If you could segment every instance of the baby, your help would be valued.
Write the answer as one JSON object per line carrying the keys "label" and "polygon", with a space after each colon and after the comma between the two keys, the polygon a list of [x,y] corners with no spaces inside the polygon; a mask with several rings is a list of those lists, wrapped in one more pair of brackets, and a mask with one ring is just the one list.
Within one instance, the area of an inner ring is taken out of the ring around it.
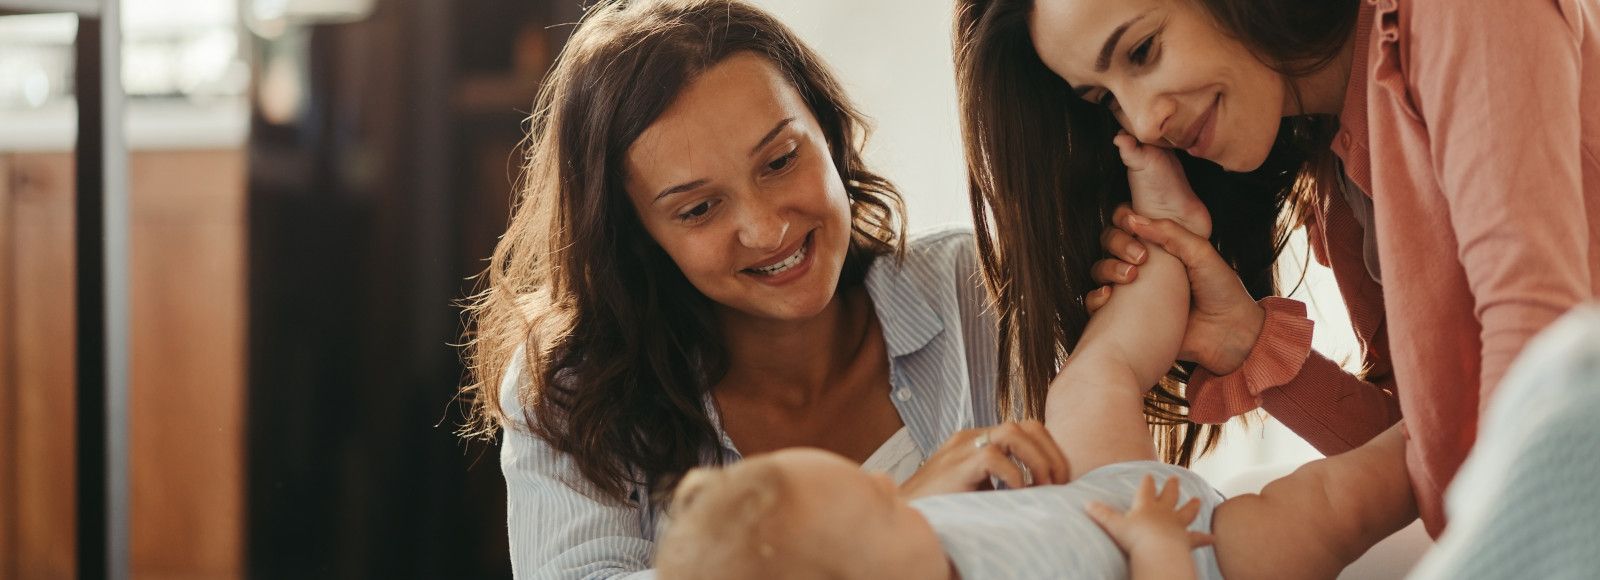
{"label": "baby", "polygon": [[[1170,368],[1182,338],[1190,297],[1184,267],[1154,246],[1138,280],[1118,290],[1094,318],[1047,393],[1044,422],[1070,463],[1071,484],[944,495],[906,501],[887,477],[866,473],[841,456],[814,449],[791,449],[753,458],[723,469],[694,469],[679,486],[671,510],[674,520],[659,544],[656,567],[665,578],[1082,578],[1331,578],[1375,543],[1417,517],[1405,469],[1403,439],[1397,426],[1354,451],[1311,463],[1256,493],[1226,500],[1189,470],[1158,463],[1142,407],[1143,394]],[[1128,170],[1135,212],[1153,219],[1174,219],[1201,236],[1210,234],[1210,220],[1169,151],[1139,144],[1125,133],[1114,140]],[[1154,479],[1166,480],[1158,494]]]}

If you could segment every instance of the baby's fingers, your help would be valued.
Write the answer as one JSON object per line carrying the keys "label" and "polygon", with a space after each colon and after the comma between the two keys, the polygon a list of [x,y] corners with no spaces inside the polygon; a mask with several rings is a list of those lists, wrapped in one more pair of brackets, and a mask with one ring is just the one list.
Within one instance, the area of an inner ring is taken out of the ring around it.
{"label": "baby's fingers", "polygon": [[1179,494],[1179,486],[1176,476],[1168,478],[1163,484],[1159,498],[1160,505],[1169,509],[1176,505]]}
{"label": "baby's fingers", "polygon": [[1133,509],[1137,509],[1142,506],[1154,501],[1156,497],[1156,490],[1153,477],[1147,474],[1141,480],[1140,486],[1134,497],[1133,505]]}
{"label": "baby's fingers", "polygon": [[1094,522],[1106,531],[1114,536],[1116,531],[1121,525],[1125,516],[1121,513],[1107,505],[1096,501],[1090,501],[1085,506],[1085,510]]}
{"label": "baby's fingers", "polygon": [[1192,498],[1177,510],[1176,514],[1181,522],[1186,525],[1193,522],[1197,516],[1200,508],[1200,500],[1197,498]]}
{"label": "baby's fingers", "polygon": [[1191,548],[1198,548],[1213,545],[1215,542],[1214,536],[1210,533],[1189,531],[1188,536]]}

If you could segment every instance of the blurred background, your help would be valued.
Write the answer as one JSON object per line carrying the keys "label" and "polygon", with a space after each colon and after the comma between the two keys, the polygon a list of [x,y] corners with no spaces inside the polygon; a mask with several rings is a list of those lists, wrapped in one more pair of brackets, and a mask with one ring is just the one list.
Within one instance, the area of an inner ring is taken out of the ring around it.
{"label": "blurred background", "polygon": [[[455,437],[463,413],[453,398],[464,374],[455,347],[463,327],[455,301],[466,295],[506,223],[523,123],[541,77],[581,14],[580,0],[121,0],[131,204],[131,467],[132,573],[136,578],[508,578],[503,491],[495,446]],[[75,111],[73,53],[77,18],[50,14],[0,17],[0,580],[75,577],[73,212]],[[876,126],[868,160],[903,188],[913,230],[969,221],[949,50],[949,0],[759,0],[820,51]],[[1270,419],[1232,425],[1221,447],[1198,466],[1215,483],[1254,469],[1300,464],[1317,454]],[[1313,267],[1297,292],[1318,320],[1316,346],[1336,359],[1353,360],[1354,340],[1328,273]],[[1306,259],[1303,240],[1284,259],[1285,276],[1296,280]]]}

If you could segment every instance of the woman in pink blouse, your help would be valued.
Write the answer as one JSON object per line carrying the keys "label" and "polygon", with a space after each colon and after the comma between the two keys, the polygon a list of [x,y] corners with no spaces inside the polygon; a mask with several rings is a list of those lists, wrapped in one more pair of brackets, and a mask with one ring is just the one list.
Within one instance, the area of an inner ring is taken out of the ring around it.
{"label": "woman in pink blouse", "polygon": [[[1259,406],[1267,410],[1326,454],[1359,445],[1404,415],[1409,439],[1407,459],[1422,514],[1431,534],[1444,529],[1442,495],[1475,440],[1478,411],[1527,340],[1561,313],[1600,292],[1600,9],[1585,0],[958,0],[955,42],[974,203],[987,273],[1001,301],[1000,317],[1009,329],[1045,325],[1064,330],[1036,341],[1027,333],[1010,332],[1022,366],[1055,358],[1054,348],[1071,348],[1086,316],[1075,298],[1096,285],[1126,283],[1136,277],[1146,243],[1161,245],[1188,265],[1194,296],[1183,358],[1197,364],[1186,378],[1192,420],[1216,423]],[[1119,127],[1141,140],[1177,150],[1218,225],[1210,241],[1184,231],[1174,222],[1144,219],[1117,205],[1127,199],[1110,140]],[[1279,297],[1271,263],[1292,226],[1306,225],[1316,260],[1332,268],[1364,354],[1362,372],[1352,374],[1311,349],[1312,326],[1302,304]],[[1109,298],[1109,285],[1087,294],[1090,311]],[[1099,247],[1114,256],[1097,262]]]}

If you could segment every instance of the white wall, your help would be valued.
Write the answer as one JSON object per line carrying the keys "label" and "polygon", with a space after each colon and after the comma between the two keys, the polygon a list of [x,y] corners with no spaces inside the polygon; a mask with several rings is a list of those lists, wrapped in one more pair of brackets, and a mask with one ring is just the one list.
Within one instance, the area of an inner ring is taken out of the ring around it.
{"label": "white wall", "polygon": [[909,220],[913,231],[945,223],[972,223],[965,191],[964,164],[960,143],[950,38],[952,3],[948,0],[753,0],[755,4],[779,16],[831,65],[855,103],[873,120],[876,128],[868,144],[867,159],[871,166],[898,185],[907,202]]}

